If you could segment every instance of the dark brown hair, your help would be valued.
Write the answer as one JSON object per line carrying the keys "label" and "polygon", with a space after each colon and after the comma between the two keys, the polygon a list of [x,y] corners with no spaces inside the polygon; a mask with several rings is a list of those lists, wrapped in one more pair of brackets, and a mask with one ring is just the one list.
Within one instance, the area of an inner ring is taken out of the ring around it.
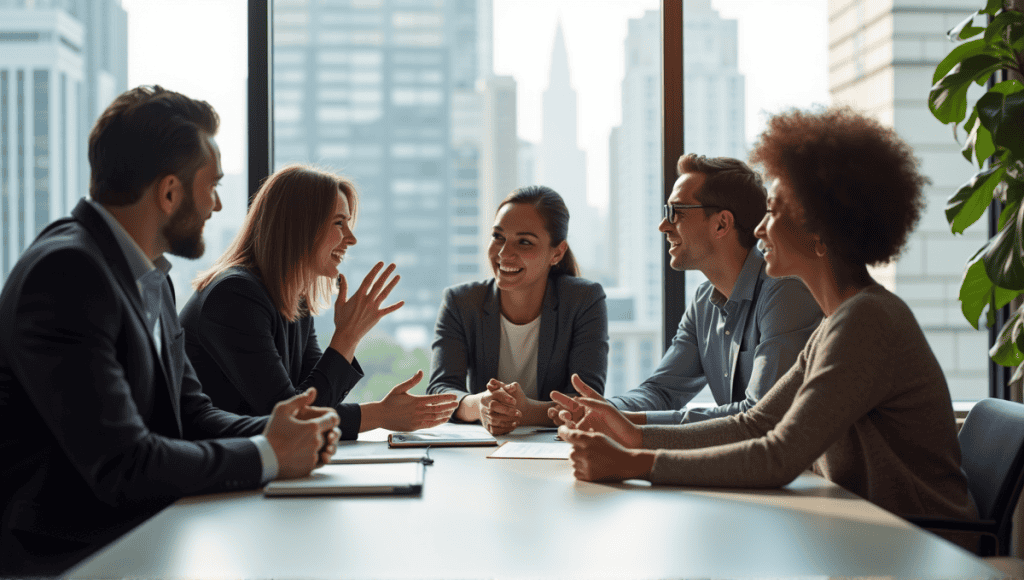
{"label": "dark brown hair", "polygon": [[677,163],[677,170],[680,176],[686,173],[699,173],[705,176],[703,184],[695,196],[700,204],[712,206],[717,208],[704,208],[705,216],[709,216],[718,211],[727,210],[732,213],[739,243],[746,249],[753,247],[757,240],[752,233],[767,211],[767,193],[761,176],[740,160],[724,157],[709,158],[705,156],[691,153],[680,157]]}
{"label": "dark brown hair", "polygon": [[208,103],[156,86],[139,86],[118,96],[100,116],[89,136],[88,155],[91,168],[90,195],[97,202],[112,206],[131,205],[139,200],[144,189],[155,181],[168,175],[175,175],[182,181],[186,193],[190,193],[195,173],[213,157],[205,140],[217,133],[220,118]]}
{"label": "dark brown hair", "polygon": [[923,187],[930,181],[918,172],[919,164],[910,146],[891,129],[847,107],[834,107],[813,112],[794,110],[772,117],[765,132],[760,136],[751,155],[752,162],[763,164],[768,175],[779,180],[792,191],[804,214],[804,226],[809,232],[819,235],[830,252],[853,268],[885,263],[899,254],[919,219],[924,206]]}
{"label": "dark brown hair", "polygon": [[[519,188],[510,193],[498,206],[499,211],[505,204],[525,204],[533,206],[541,217],[551,240],[551,246],[554,247],[566,240],[569,221],[569,212],[563,200],[559,194],[549,187],[541,185],[533,185]],[[571,249],[567,248],[562,259],[550,269],[549,276],[557,276],[561,275],[580,276],[580,270]]]}
{"label": "dark brown hair", "polygon": [[276,172],[266,179],[254,198],[239,232],[224,253],[211,268],[198,275],[193,284],[199,292],[226,270],[235,266],[246,267],[258,275],[268,290],[277,309],[290,322],[310,312],[316,314],[333,288],[334,280],[314,273],[316,253],[332,222],[339,192],[346,196],[354,220],[357,209],[357,193],[353,184],[347,179],[310,166],[290,165]]}

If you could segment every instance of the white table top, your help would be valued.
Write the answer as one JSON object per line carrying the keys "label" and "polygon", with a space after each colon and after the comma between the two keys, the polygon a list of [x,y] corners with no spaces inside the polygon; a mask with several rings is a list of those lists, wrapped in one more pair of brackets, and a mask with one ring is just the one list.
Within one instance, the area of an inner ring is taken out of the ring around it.
{"label": "white table top", "polygon": [[[997,578],[1001,575],[981,559],[808,472],[784,488],[775,490],[716,490],[660,486],[639,482],[600,484],[575,481],[568,460],[487,459],[494,447],[430,449],[435,465],[428,466],[422,496],[265,498],[259,491],[209,495],[181,499],[67,574],[75,578],[147,577],[166,578],[739,578],[884,576],[923,578]],[[530,434],[530,427],[498,440],[551,441],[554,434]],[[384,446],[385,431],[363,433],[357,445],[369,448]]]}

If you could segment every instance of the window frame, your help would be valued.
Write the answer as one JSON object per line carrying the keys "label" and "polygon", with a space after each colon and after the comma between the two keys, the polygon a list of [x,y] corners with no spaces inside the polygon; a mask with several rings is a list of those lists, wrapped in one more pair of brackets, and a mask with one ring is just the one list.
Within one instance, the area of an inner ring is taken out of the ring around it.
{"label": "window frame", "polygon": [[[273,0],[248,0],[248,176],[249,198],[250,202],[264,179],[270,175],[273,164]],[[676,161],[684,152],[684,91],[683,4],[677,0],[661,0],[663,50],[662,61],[662,189],[666,202],[670,194],[670,186],[676,179]],[[685,273],[671,269],[667,241],[663,241],[662,264],[663,279],[662,290],[662,322],[664,351],[670,346],[678,324],[685,310]],[[989,359],[989,397],[1012,399],[1009,381],[1011,369],[997,365]],[[989,331],[989,349],[994,344],[1000,328],[1010,315],[1009,306],[996,313],[996,323]],[[999,212],[994,201],[989,213],[989,237],[995,236]]]}

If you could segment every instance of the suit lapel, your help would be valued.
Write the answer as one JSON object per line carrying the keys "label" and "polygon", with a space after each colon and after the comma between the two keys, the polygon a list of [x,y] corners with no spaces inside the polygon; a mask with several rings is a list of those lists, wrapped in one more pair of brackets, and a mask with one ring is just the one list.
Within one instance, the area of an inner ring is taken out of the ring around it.
{"label": "suit lapel", "polygon": [[[103,254],[105,260],[127,299],[138,322],[144,330],[149,328],[145,311],[137,284],[119,243],[104,219],[84,198],[72,211],[72,216],[86,229],[96,242]],[[179,392],[173,385],[172,377],[162,354],[158,348],[151,332],[143,331],[162,375],[180,432]],[[161,339],[164,345],[171,347],[168,335],[169,326],[166,320],[166,301],[162,299],[160,316],[161,324]]]}
{"label": "suit lapel", "polygon": [[540,330],[538,340],[537,375],[537,388],[538,398],[543,401],[548,400],[552,388],[545,384],[545,378],[556,339],[557,325],[558,293],[557,294],[558,277],[548,279],[541,314]]}
{"label": "suit lapel", "polygon": [[500,352],[500,297],[494,278],[488,285],[487,291],[484,297],[484,302],[481,309],[483,313],[482,332],[478,335],[479,347],[481,354],[481,363],[478,370],[478,383],[483,390],[488,381],[497,376]]}

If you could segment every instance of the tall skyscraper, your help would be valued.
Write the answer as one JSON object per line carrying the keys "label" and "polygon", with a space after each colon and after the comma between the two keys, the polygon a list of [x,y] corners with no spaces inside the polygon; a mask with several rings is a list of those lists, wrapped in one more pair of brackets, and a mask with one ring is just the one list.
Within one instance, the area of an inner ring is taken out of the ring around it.
{"label": "tall skyscraper", "polygon": [[[4,279],[22,251],[48,222],[68,213],[76,200],[86,194],[88,185],[87,135],[98,113],[117,94],[127,89],[127,17],[118,0],[8,0],[0,2],[0,280]],[[102,102],[98,110],[91,103]]]}
{"label": "tall skyscraper", "polygon": [[[608,290],[612,362],[608,391],[619,392],[637,385],[649,376],[660,358],[663,234],[657,230],[666,193],[662,183],[661,134],[661,24],[659,11],[647,11],[642,18],[630,20],[625,45],[625,72],[622,84],[622,124],[614,129],[609,139],[610,227],[617,287]],[[721,19],[708,0],[687,0],[684,4],[684,43],[685,151],[712,156],[747,157],[744,142],[744,79],[737,69],[737,21]],[[705,278],[698,272],[687,272],[687,301]]]}
{"label": "tall skyscraper", "polygon": [[593,265],[593,240],[581,226],[588,221],[589,212],[587,202],[586,155],[577,144],[578,110],[578,95],[571,82],[568,53],[562,26],[560,22],[557,26],[553,45],[548,85],[543,94],[541,142],[537,145],[536,168],[537,183],[551,187],[562,196],[570,212],[569,244],[577,258],[585,266]]}
{"label": "tall skyscraper", "polygon": [[275,163],[278,167],[290,162],[316,162],[352,177],[361,193],[356,230],[359,245],[350,252],[342,269],[356,285],[377,260],[396,262],[402,280],[390,298],[406,300],[404,307],[382,320],[378,327],[409,347],[423,347],[429,344],[442,290],[454,279],[453,271],[468,265],[461,236],[472,235],[467,224],[456,225],[456,212],[466,209],[452,192],[470,196],[478,171],[479,148],[460,136],[458,148],[453,147],[453,107],[462,102],[472,108],[480,106],[467,94],[475,89],[482,59],[490,59],[490,48],[481,44],[477,29],[479,0],[440,0],[428,2],[404,0],[334,3],[276,0],[274,6],[274,45]]}
{"label": "tall skyscraper", "polygon": [[974,173],[971,165],[961,156],[949,130],[932,117],[927,107],[927,97],[935,67],[953,47],[944,33],[979,7],[974,0],[950,1],[924,7],[894,1],[872,2],[864,0],[829,0],[829,89],[834,103],[852,105],[891,127],[912,146],[932,184],[926,188],[927,208],[902,257],[874,277],[886,282],[911,307],[942,367],[954,400],[987,397],[987,332],[973,330],[963,318],[958,300],[961,279],[965,263],[988,238],[983,219],[962,235],[951,235],[944,213],[946,199]]}

